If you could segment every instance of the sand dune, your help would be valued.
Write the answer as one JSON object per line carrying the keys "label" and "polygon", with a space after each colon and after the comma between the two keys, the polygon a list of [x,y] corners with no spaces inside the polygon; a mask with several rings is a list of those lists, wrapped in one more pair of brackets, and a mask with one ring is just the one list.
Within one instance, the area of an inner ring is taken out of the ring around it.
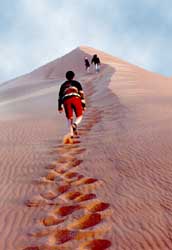
{"label": "sand dune", "polygon": [[[171,130],[172,118],[171,81],[167,78],[153,73],[92,48],[81,46],[70,53],[26,75],[5,84],[0,89],[1,138],[0,159],[1,164],[0,173],[0,229],[1,235],[0,250],[71,250],[75,249],[80,250],[122,250],[126,249],[139,250],[161,250],[172,249],[171,233],[172,219],[172,200],[171,196],[172,184],[172,172],[171,168],[172,158],[172,135]],[[79,130],[80,137],[75,139],[74,144],[63,144],[63,137],[66,133],[65,118],[57,113],[57,98],[59,85],[64,78],[64,72],[69,69],[75,69],[77,78],[83,83],[87,101],[87,109],[81,126]],[[89,74],[84,71],[83,59],[86,54],[90,60],[95,52],[99,55],[102,62],[101,71],[97,75],[92,68]]]}

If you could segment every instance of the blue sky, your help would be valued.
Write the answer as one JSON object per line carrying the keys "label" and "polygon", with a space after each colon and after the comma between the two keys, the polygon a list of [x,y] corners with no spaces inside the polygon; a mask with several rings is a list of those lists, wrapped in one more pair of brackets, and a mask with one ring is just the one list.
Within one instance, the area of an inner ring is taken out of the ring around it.
{"label": "blue sky", "polygon": [[26,73],[63,55],[75,48],[81,45],[90,46],[104,51],[131,63],[135,64],[151,71],[157,72],[166,76],[172,76],[172,58],[171,54],[172,44],[172,4],[171,0],[108,0],[34,0],[8,0],[4,1],[0,0],[0,17],[0,82],[2,82]]}

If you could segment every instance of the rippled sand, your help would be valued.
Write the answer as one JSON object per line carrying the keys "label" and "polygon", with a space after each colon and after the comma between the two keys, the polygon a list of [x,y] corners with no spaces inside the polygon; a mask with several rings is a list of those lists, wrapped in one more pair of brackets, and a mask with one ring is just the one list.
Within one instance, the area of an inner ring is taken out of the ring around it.
{"label": "rippled sand", "polygon": [[[172,156],[171,152],[172,142],[172,135],[171,131],[172,117],[171,80],[156,74],[149,72],[99,51],[86,47],[81,47],[61,58],[27,75],[17,79],[0,88],[0,113],[1,117],[0,128],[0,188],[0,230],[1,234],[0,245],[0,250],[71,250],[75,249],[82,250],[122,250],[126,249],[139,250],[161,250],[172,249],[171,235],[172,219],[172,194]],[[66,133],[66,122],[64,116],[57,113],[58,86],[62,82],[65,71],[73,67],[86,92],[87,110],[79,130],[79,138],[75,138],[73,144],[63,144],[63,138]],[[90,58],[95,52],[99,55],[102,62],[101,70],[97,75],[92,68],[91,73],[85,73],[82,64],[85,54]]]}

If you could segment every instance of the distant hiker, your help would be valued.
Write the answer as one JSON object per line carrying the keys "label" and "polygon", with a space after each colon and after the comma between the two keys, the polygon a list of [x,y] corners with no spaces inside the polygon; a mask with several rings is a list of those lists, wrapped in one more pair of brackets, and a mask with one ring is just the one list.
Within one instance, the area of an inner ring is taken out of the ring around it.
{"label": "distant hiker", "polygon": [[85,59],[85,67],[87,72],[89,73],[90,65],[89,61],[87,57],[85,57],[84,61]]}
{"label": "distant hiker", "polygon": [[94,56],[93,54],[93,57],[91,61],[92,62],[90,63],[95,65],[96,72],[97,74],[100,70],[100,63],[101,65],[99,57],[95,54]]}
{"label": "distant hiker", "polygon": [[[59,113],[63,112],[63,106],[64,108],[67,119],[71,138],[75,135],[77,135],[77,127],[82,120],[83,116],[83,111],[85,110],[86,106],[84,97],[84,93],[81,84],[77,81],[73,80],[73,79],[75,75],[73,71],[70,71],[66,72],[66,77],[67,81],[66,81],[61,85],[59,93],[58,107]],[[75,112],[76,118],[74,123],[73,116],[73,110]]]}

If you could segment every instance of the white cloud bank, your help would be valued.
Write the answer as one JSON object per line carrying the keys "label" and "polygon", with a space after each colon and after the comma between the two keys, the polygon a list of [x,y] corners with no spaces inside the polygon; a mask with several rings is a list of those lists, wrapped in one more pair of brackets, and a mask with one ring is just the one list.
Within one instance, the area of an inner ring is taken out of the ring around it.
{"label": "white cloud bank", "polygon": [[89,0],[57,0],[19,0],[15,5],[15,10],[7,11],[14,6],[4,5],[3,13],[7,13],[4,19],[3,27],[0,27],[0,47],[1,51],[0,60],[0,82],[28,72],[46,63],[63,55],[81,44],[91,46],[153,71],[168,75],[172,75],[170,67],[172,60],[169,53],[171,46],[171,34],[170,29],[172,22],[172,16],[170,12],[170,2],[166,1],[162,3],[158,0],[145,0],[140,3],[135,0],[109,0],[107,4],[107,0]]}

